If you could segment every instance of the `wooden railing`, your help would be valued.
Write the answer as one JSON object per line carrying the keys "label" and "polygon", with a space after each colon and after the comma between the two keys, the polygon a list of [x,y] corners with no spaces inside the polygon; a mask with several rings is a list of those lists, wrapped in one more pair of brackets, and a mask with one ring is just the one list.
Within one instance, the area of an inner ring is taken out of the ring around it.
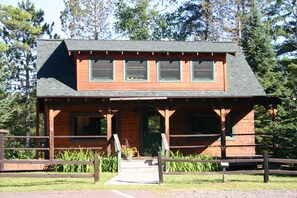
{"label": "wooden railing", "polygon": [[[221,134],[173,134],[175,135],[170,135],[170,138],[217,138],[215,137],[220,138],[221,136]],[[222,145],[170,145],[170,149],[186,149],[199,148],[203,148],[222,147]],[[245,133],[243,134],[232,134],[232,136],[230,137],[237,136],[251,136],[266,137],[271,138],[274,136],[270,134],[265,134],[249,133]],[[249,147],[262,146],[262,144],[240,144],[230,145],[231,144],[224,146],[226,147]],[[229,137],[228,135],[227,138]],[[271,145],[270,147],[272,147]]]}
{"label": "wooden railing", "polygon": [[[247,174],[249,175],[262,174],[264,182],[267,183],[269,180],[269,175],[297,175],[297,171],[295,170],[273,170],[269,169],[269,163],[293,164],[297,164],[297,159],[289,159],[273,158],[269,158],[267,152],[268,151],[264,151],[263,156],[262,158],[256,159],[224,159],[202,160],[179,159],[177,159],[163,158],[161,152],[158,153],[158,165],[159,179],[159,183],[163,183],[164,182],[163,175],[166,174],[177,174],[175,175],[182,174],[223,174],[221,175],[228,174]],[[231,163],[239,163],[244,164],[244,163],[248,164],[249,163],[262,163],[263,165],[263,169],[261,170],[245,170],[227,171],[205,172],[164,172],[164,167],[163,169],[164,164],[169,162],[177,162],[200,163],[222,163],[220,164],[226,163],[230,164]]]}
{"label": "wooden railing", "polygon": [[10,173],[2,172],[0,173],[0,177],[16,177],[37,178],[90,178],[94,177],[94,182],[96,185],[99,181],[100,177],[99,169],[100,163],[98,154],[94,154],[94,161],[75,161],[55,160],[3,160],[5,159],[0,160],[0,164],[3,165],[7,163],[10,164],[33,164],[54,165],[70,165],[68,164],[75,165],[93,165],[94,167],[94,174],[89,173],[70,173],[66,174],[50,173]]}
{"label": "wooden railing", "polygon": [[[5,135],[0,133],[0,148],[2,148],[0,151],[0,159],[4,159],[4,151],[7,150],[12,150],[16,151],[20,150],[24,150],[28,151],[33,150],[37,151],[36,154],[38,159],[39,150],[40,151],[50,151],[51,148],[53,151],[58,150],[102,150],[102,147],[59,147],[51,146],[49,145],[48,147],[44,145],[42,146],[37,144],[36,147],[13,148],[11,147],[4,147],[4,139],[10,139],[8,138],[19,139],[34,139],[39,141],[37,141],[40,145],[40,139],[47,139],[47,141],[49,140],[49,136],[23,136]],[[108,137],[104,136],[75,136],[71,135],[73,136],[56,136],[52,137],[55,139],[62,138],[71,138],[76,139],[74,138],[85,139],[99,139],[97,138],[105,139]],[[53,156],[50,156],[51,158],[53,160]]]}
{"label": "wooden railing", "polygon": [[[162,147],[162,152],[163,156],[166,156],[164,157],[169,158],[170,153],[170,149],[167,141],[166,135],[163,133],[161,133]],[[164,171],[167,172],[168,170],[168,163],[165,163],[164,166]]]}

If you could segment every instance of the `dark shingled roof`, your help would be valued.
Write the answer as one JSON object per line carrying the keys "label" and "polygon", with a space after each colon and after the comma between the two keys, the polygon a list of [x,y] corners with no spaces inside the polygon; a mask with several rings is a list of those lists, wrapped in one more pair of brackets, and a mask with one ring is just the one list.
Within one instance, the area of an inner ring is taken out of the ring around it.
{"label": "dark shingled roof", "polygon": [[143,41],[113,40],[65,40],[66,46],[69,51],[113,51],[136,52],[197,52],[204,53],[202,52],[224,53],[235,53],[237,48],[236,43],[232,42],[193,42],[171,41]]}
{"label": "dark shingled roof", "polygon": [[[166,42],[144,41],[110,41],[64,40],[38,40],[37,59],[37,97],[125,97],[165,97],[172,98],[195,97],[242,97],[267,96],[259,83],[238,47],[233,43],[229,42],[225,43],[207,42]],[[74,64],[74,60],[68,54],[68,50],[90,50],[94,51],[98,50],[131,51],[150,51],[159,52],[163,50],[171,52],[187,52],[192,51],[207,52],[227,52],[232,53],[237,52],[235,56],[231,54],[227,54],[227,91],[175,91],[120,91],[116,90],[108,91],[76,91],[76,76]],[[185,46],[191,46],[187,50]],[[105,44],[100,47],[103,42]],[[223,49],[225,45],[227,49]]]}

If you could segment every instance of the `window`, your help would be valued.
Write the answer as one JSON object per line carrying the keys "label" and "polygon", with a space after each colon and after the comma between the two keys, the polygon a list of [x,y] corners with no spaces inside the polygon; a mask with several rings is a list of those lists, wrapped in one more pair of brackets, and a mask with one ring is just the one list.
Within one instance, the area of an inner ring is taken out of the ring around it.
{"label": "window", "polygon": [[77,116],[73,117],[73,129],[74,135],[81,136],[102,135],[106,135],[106,120],[104,117],[94,116]]}
{"label": "window", "polygon": [[[96,112],[81,112],[77,113],[72,112],[74,113],[70,113],[70,134],[73,136],[106,136],[107,134],[107,125],[106,118],[102,115]],[[72,138],[71,141],[78,142],[85,142],[100,141],[104,141],[107,139],[101,138]],[[112,133],[116,133],[117,127],[117,116],[113,116],[112,119]]]}
{"label": "window", "polygon": [[192,81],[213,81],[214,79],[214,62],[210,60],[195,60],[191,62],[192,64]]}
{"label": "window", "polygon": [[[190,116],[190,132],[196,134],[221,134],[221,121],[219,116],[215,115],[194,115]],[[225,121],[226,129],[226,136],[232,137],[233,132],[234,134],[235,128],[234,113],[230,112],[226,117],[226,123]],[[211,137],[206,137],[205,140],[209,139]]]}
{"label": "window", "polygon": [[97,60],[90,60],[90,80],[95,81],[113,81],[114,79],[114,67],[113,60],[99,60],[95,59]]}
{"label": "window", "polygon": [[148,80],[148,76],[147,61],[145,60],[126,60],[125,63],[125,80],[128,81],[146,81]]}
{"label": "window", "polygon": [[219,134],[221,130],[220,129],[220,117],[216,115],[192,115],[190,119],[190,129],[192,133],[203,134]]}
{"label": "window", "polygon": [[181,65],[179,60],[161,60],[159,61],[158,62],[158,80],[161,81],[181,81]]}

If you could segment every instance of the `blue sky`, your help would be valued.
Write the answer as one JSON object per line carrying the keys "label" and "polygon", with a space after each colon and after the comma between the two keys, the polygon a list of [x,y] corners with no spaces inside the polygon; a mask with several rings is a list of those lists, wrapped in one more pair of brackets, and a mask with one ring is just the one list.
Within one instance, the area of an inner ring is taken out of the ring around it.
{"label": "blue sky", "polygon": [[[58,33],[62,38],[65,38],[65,34],[61,31],[61,22],[59,16],[60,18],[60,12],[65,8],[63,0],[31,0],[35,5],[36,9],[42,9],[44,12],[44,17],[46,22],[52,24],[50,23],[55,22],[54,29],[54,33]],[[20,2],[22,1],[20,0],[1,0],[0,4],[5,5],[12,5],[16,7],[19,1]]]}

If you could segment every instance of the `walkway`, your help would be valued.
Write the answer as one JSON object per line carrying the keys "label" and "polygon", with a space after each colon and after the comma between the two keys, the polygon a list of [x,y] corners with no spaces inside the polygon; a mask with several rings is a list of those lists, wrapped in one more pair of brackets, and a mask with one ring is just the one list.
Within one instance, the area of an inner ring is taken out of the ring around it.
{"label": "walkway", "polygon": [[107,185],[154,185],[159,184],[158,169],[157,163],[155,159],[147,160],[143,159],[145,160],[132,160],[128,162],[123,160],[122,165],[122,172],[110,180],[105,183]]}

